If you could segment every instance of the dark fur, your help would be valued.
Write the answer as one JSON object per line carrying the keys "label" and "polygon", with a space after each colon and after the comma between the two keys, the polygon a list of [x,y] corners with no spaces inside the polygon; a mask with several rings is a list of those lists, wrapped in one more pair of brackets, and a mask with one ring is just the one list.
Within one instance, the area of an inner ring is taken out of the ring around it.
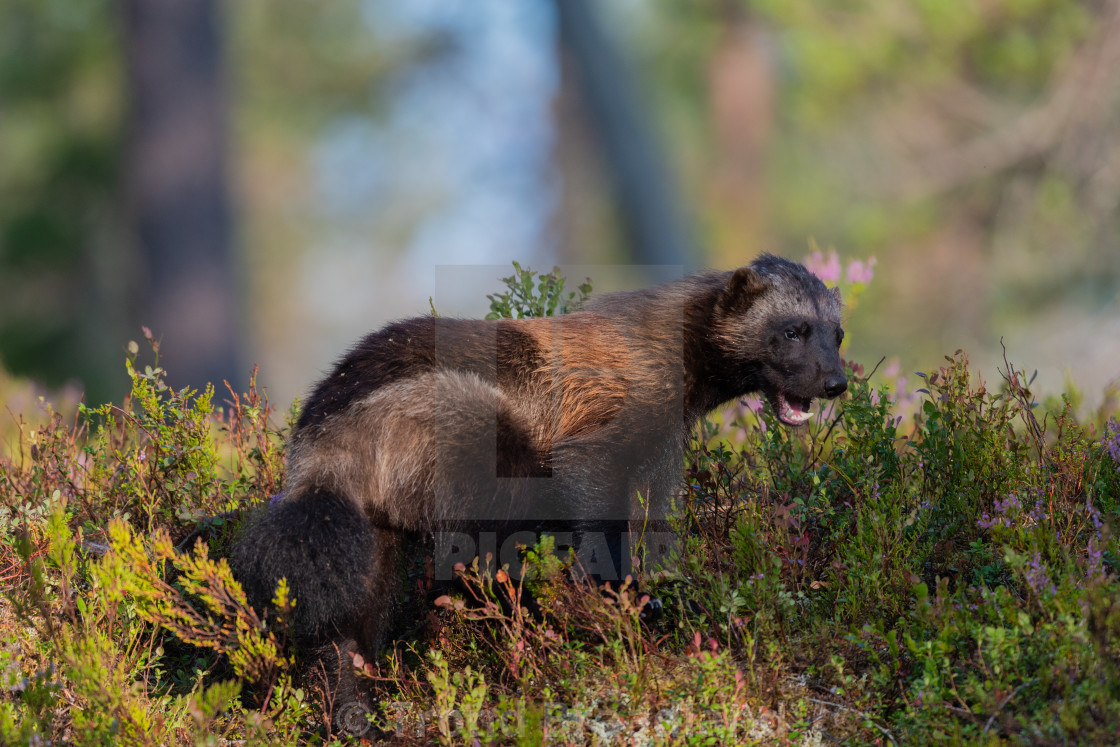
{"label": "dark fur", "polygon": [[[282,500],[248,529],[230,559],[254,604],[267,604],[278,578],[286,576],[297,600],[294,631],[303,648],[356,651],[371,659],[385,638],[398,601],[403,533],[446,532],[466,527],[571,529],[574,545],[601,535],[618,537],[632,518],[660,520],[680,479],[685,442],[697,418],[723,403],[751,392],[763,392],[776,407],[791,403],[794,422],[812,398],[838,396],[846,386],[837,350],[842,336],[840,298],[798,264],[765,255],[739,271],[705,273],[651,289],[601,296],[576,313],[553,319],[481,321],[424,317],[397,322],[361,340],[316,388],[305,405],[289,444],[289,486]],[[626,553],[615,544],[606,547],[616,568],[626,569]],[[343,672],[340,697],[351,697],[354,682]]]}

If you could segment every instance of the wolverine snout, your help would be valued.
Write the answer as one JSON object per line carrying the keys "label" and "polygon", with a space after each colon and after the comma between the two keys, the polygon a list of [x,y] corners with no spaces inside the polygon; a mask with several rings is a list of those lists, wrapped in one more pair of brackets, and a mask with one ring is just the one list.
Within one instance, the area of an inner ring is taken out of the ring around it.
{"label": "wolverine snout", "polygon": [[825,393],[828,398],[834,398],[844,393],[847,388],[847,381],[845,377],[841,376],[832,376],[827,378],[824,384]]}

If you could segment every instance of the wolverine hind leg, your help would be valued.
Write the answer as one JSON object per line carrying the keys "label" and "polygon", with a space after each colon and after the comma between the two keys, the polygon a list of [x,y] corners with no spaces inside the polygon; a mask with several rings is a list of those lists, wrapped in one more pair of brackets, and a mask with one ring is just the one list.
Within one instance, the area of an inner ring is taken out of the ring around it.
{"label": "wolverine hind leg", "polygon": [[337,706],[359,698],[349,653],[359,653],[372,661],[392,626],[403,566],[400,533],[373,527],[366,516],[347,499],[328,492],[312,491],[285,498],[253,520],[234,547],[229,561],[251,604],[258,609],[269,609],[278,581],[286,577],[295,605],[289,624],[296,647],[313,658],[311,671],[320,670]]}

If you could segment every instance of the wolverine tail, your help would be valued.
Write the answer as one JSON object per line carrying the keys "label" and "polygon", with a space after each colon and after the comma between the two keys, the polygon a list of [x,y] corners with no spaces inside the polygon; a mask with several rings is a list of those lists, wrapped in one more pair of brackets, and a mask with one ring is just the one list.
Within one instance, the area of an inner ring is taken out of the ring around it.
{"label": "wolverine tail", "polygon": [[251,604],[260,611],[269,607],[280,578],[287,578],[291,596],[296,600],[290,631],[300,645],[310,645],[340,638],[355,636],[354,623],[368,613],[371,606],[391,605],[391,600],[379,600],[381,605],[371,605],[379,547],[376,531],[351,501],[328,492],[312,491],[301,495],[288,497],[262,511],[246,528],[232,550],[230,563],[236,577],[241,583]]}

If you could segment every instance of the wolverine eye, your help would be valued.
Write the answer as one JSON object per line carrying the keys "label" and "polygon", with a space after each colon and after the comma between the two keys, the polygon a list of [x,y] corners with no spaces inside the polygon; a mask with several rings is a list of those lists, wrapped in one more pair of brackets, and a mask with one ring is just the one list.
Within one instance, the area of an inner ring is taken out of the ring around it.
{"label": "wolverine eye", "polygon": [[838,345],[842,343],[845,337],[845,333],[843,329],[838,329],[837,334],[837,343]]}
{"label": "wolverine eye", "polygon": [[785,339],[792,341],[796,341],[800,339],[799,334],[795,330],[791,329],[787,329],[785,332]]}

